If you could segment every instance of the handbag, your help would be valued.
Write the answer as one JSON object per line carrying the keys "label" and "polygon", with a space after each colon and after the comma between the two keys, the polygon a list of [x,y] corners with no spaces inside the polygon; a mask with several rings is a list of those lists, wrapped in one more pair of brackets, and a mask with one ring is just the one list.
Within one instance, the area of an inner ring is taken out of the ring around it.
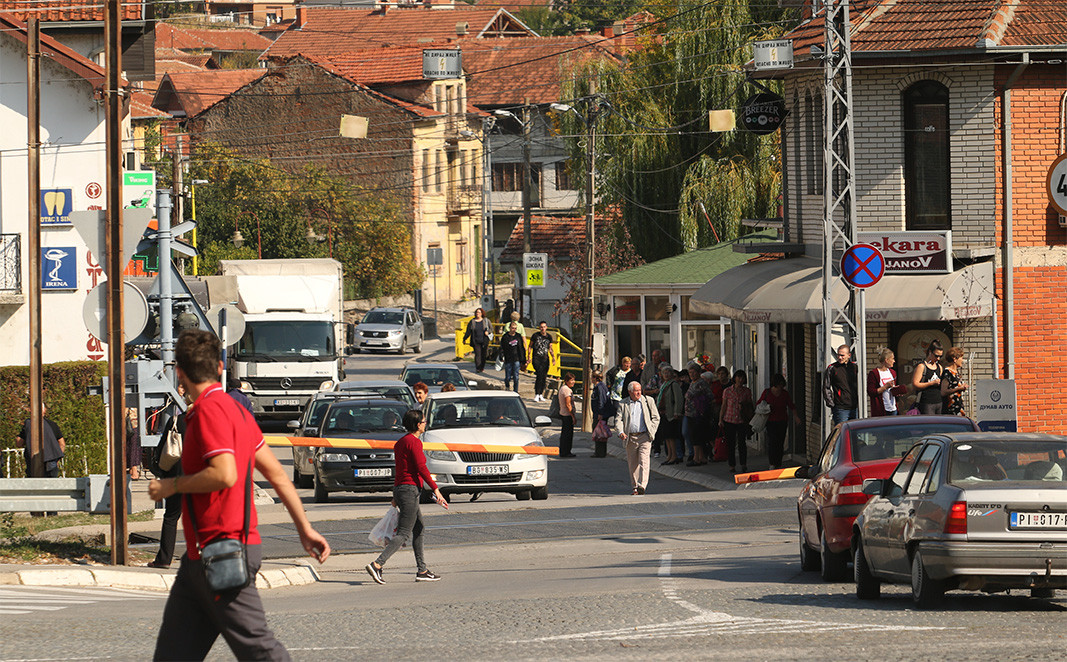
{"label": "handbag", "polygon": [[164,471],[169,471],[181,459],[183,444],[183,438],[181,434],[177,429],[177,421],[175,420],[170,429],[162,446],[157,464]]}
{"label": "handbag", "polygon": [[502,354],[498,354],[495,363],[495,371],[499,372],[503,371],[504,367],[504,360]]}
{"label": "handbag", "polygon": [[596,442],[601,441],[606,441],[611,437],[611,433],[605,421],[604,420],[600,420],[595,427],[591,438]]}
{"label": "handbag", "polygon": [[[246,546],[249,528],[252,484],[252,458],[250,457],[246,476],[243,526],[240,539],[223,538],[201,545],[198,534],[195,542],[200,552],[201,564],[206,582],[211,591],[216,594],[232,590],[238,590],[249,585],[252,578],[248,567]],[[194,532],[198,531],[191,495],[186,494],[187,504]]]}
{"label": "handbag", "polygon": [[371,543],[381,547],[387,546],[390,540],[395,536],[399,517],[399,509],[392,505],[372,529],[369,535],[369,539]]}
{"label": "handbag", "polygon": [[552,397],[552,399],[549,410],[548,415],[551,418],[561,420],[562,418],[560,410],[560,406],[558,394]]}
{"label": "handbag", "polygon": [[754,413],[749,421],[749,425],[754,433],[762,432],[766,427],[769,415],[771,412],[771,407],[769,403],[764,401],[756,405]]}

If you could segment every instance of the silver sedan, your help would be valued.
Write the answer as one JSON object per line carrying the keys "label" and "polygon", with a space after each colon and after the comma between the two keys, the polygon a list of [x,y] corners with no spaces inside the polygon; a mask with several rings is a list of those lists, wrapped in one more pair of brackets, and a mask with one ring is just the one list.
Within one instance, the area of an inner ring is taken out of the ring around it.
{"label": "silver sedan", "polygon": [[928,436],[909,450],[888,479],[871,481],[863,490],[872,497],[854,524],[852,543],[857,596],[862,599],[878,598],[881,582],[910,583],[915,604],[929,606],[950,589],[996,592],[1011,589],[1030,589],[1032,597],[1052,598],[1056,588],[1067,588],[1067,437],[1030,434],[990,433],[965,433]]}

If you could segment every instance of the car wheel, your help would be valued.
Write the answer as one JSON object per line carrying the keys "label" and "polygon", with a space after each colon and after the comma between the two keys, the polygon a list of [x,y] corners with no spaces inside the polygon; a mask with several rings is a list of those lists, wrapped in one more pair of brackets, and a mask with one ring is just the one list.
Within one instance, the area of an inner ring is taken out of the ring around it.
{"label": "car wheel", "polygon": [[856,594],[858,599],[865,600],[872,600],[880,597],[881,581],[874,577],[869,568],[861,542],[857,539],[854,557],[854,577],[856,585]]}
{"label": "car wheel", "polygon": [[801,530],[799,538],[801,569],[804,571],[815,571],[820,569],[820,563],[819,556],[807,544]]}
{"label": "car wheel", "polygon": [[327,503],[329,499],[329,494],[325,487],[317,475],[313,476],[314,486],[314,499],[315,503]]}
{"label": "car wheel", "polygon": [[397,351],[397,355],[403,355],[407,352],[407,347],[406,338],[403,336],[400,345]]}
{"label": "car wheel", "polygon": [[820,552],[821,574],[824,581],[833,582],[845,581],[848,577],[847,570],[847,554],[832,552],[829,548],[824,531],[820,538]]}
{"label": "car wheel", "polygon": [[1041,588],[1031,588],[1031,598],[1040,599],[1054,599],[1056,596],[1056,591],[1054,588],[1045,587]]}
{"label": "car wheel", "polygon": [[297,463],[294,458],[293,475],[293,482],[296,487],[303,489],[311,488],[313,485],[313,478],[310,476],[306,476],[297,469]]}
{"label": "car wheel", "polygon": [[531,500],[531,491],[527,490],[523,490],[525,491],[520,491],[515,494],[517,500]]}
{"label": "car wheel", "polygon": [[413,353],[418,354],[422,352],[422,347],[424,338],[421,334],[417,343],[413,349]]}
{"label": "car wheel", "polygon": [[534,500],[547,500],[548,496],[548,489],[546,485],[541,487],[535,488],[530,491],[531,498]]}
{"label": "car wheel", "polygon": [[921,608],[929,607],[939,601],[943,595],[945,590],[942,583],[929,577],[923,561],[921,552],[917,549],[913,555],[911,570],[912,597],[915,604]]}

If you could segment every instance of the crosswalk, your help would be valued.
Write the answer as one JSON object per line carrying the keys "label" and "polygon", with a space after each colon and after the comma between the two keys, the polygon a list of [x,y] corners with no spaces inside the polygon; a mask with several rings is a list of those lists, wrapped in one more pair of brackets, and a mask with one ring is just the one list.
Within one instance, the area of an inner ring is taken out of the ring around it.
{"label": "crosswalk", "polygon": [[11,616],[56,611],[76,606],[107,602],[138,600],[164,600],[167,596],[167,592],[103,587],[86,587],[82,588],[68,587],[11,585],[0,587],[0,616]]}

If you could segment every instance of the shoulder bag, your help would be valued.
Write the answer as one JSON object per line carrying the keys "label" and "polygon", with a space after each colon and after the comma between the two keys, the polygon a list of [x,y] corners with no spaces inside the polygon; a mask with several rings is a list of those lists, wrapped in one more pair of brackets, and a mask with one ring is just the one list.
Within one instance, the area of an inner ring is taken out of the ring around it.
{"label": "shoulder bag", "polygon": [[187,494],[187,503],[194,532],[197,537],[195,542],[200,552],[202,566],[206,582],[211,591],[216,594],[232,590],[238,590],[251,584],[251,574],[248,567],[246,544],[249,530],[252,483],[252,458],[250,458],[245,484],[244,518],[241,536],[239,540],[224,538],[215,540],[203,545],[199,540],[197,523],[191,496]]}
{"label": "shoulder bag", "polygon": [[157,463],[160,469],[164,471],[170,471],[181,458],[183,446],[183,438],[181,434],[177,429],[177,418],[175,417],[168,432],[165,440],[162,445]]}

